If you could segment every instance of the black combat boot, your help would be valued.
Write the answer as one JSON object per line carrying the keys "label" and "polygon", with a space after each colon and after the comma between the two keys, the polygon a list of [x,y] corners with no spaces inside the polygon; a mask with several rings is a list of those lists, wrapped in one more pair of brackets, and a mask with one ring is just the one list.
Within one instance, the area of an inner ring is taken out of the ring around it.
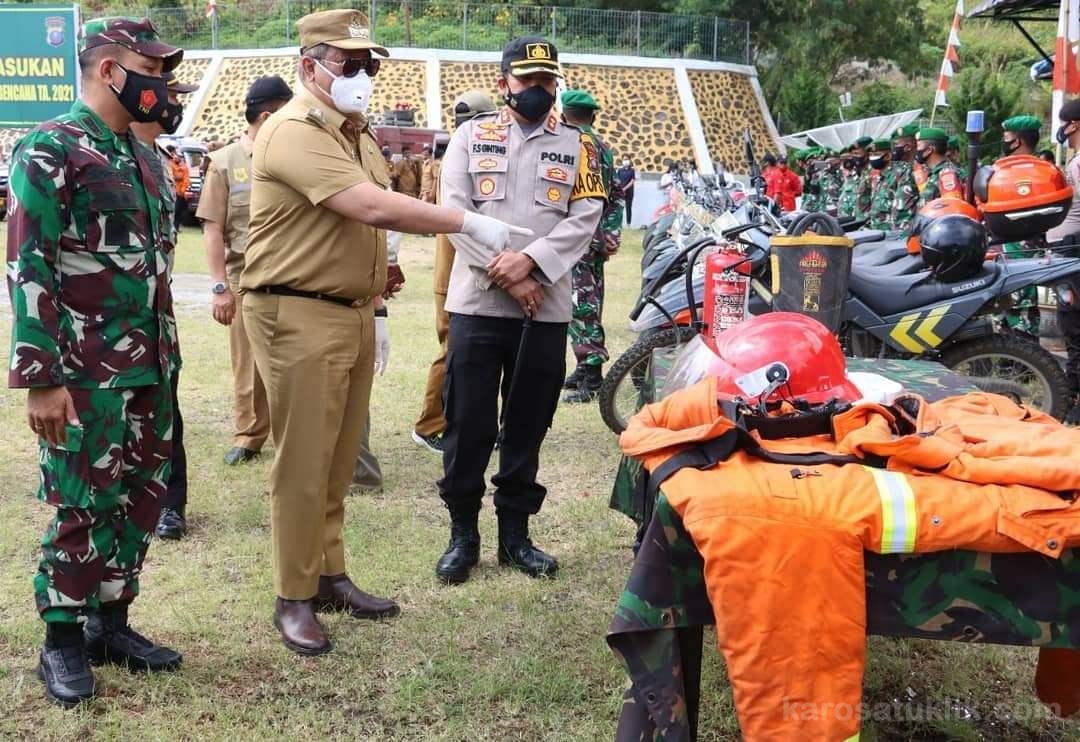
{"label": "black combat boot", "polygon": [[498,560],[500,564],[512,566],[532,577],[554,576],[558,567],[557,560],[534,546],[529,537],[528,528],[528,516],[520,513],[502,512],[498,516]]}
{"label": "black combat boot", "polygon": [[72,708],[81,702],[94,697],[96,690],[94,677],[87,659],[82,627],[75,623],[47,623],[45,644],[41,651],[37,673],[44,684],[47,699],[66,708]]}
{"label": "black combat boot", "polygon": [[572,373],[568,375],[564,381],[562,389],[573,390],[577,389],[582,375],[582,365],[577,365]]}
{"label": "black combat boot", "polygon": [[563,397],[563,401],[570,404],[591,402],[597,395],[603,382],[602,368],[600,365],[578,366],[582,372],[576,390],[569,392]]}
{"label": "black combat boot", "polygon": [[470,569],[479,562],[480,536],[477,524],[478,513],[464,514],[452,514],[451,535],[448,547],[438,561],[435,570],[437,577],[449,584],[462,584],[469,578]]}
{"label": "black combat boot", "polygon": [[101,610],[89,613],[85,628],[86,649],[90,662],[94,664],[110,663],[125,666],[131,671],[172,671],[178,669],[182,662],[182,655],[171,649],[157,645],[128,626],[128,604],[109,604],[101,606]]}

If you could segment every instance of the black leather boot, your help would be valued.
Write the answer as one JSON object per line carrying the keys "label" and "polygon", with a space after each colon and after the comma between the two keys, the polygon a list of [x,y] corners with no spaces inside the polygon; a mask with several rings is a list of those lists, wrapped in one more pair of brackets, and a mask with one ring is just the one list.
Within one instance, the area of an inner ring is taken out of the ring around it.
{"label": "black leather boot", "polygon": [[46,623],[46,640],[39,657],[38,677],[44,682],[46,697],[51,701],[66,708],[72,708],[83,701],[94,697],[96,690],[94,677],[87,659],[82,627],[75,623]]}
{"label": "black leather boot", "polygon": [[435,570],[437,577],[449,584],[461,584],[468,580],[471,568],[479,562],[480,538],[477,523],[477,514],[464,515],[452,514],[451,537],[447,548],[438,561]]}
{"label": "black leather boot", "polygon": [[525,573],[531,577],[554,576],[558,567],[557,560],[533,545],[528,535],[528,515],[516,513],[511,514],[500,513],[498,517],[498,560],[500,564],[511,566]]}
{"label": "black leather boot", "polygon": [[603,383],[602,367],[598,365],[579,366],[581,373],[576,389],[564,395],[563,401],[570,404],[590,402],[596,397]]}
{"label": "black leather boot", "polygon": [[568,375],[564,381],[562,389],[573,390],[577,389],[582,373],[582,366],[578,365],[571,374]]}
{"label": "black leather boot", "polygon": [[157,645],[128,626],[128,606],[124,604],[103,605],[99,611],[89,613],[85,628],[86,649],[89,660],[94,664],[110,663],[125,666],[131,671],[172,671],[178,669],[182,662],[182,655],[171,649]]}

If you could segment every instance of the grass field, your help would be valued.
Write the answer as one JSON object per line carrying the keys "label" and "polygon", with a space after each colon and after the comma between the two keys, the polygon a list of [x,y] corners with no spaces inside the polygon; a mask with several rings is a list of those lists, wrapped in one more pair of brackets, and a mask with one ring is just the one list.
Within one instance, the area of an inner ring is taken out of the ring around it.
{"label": "grass field", "polygon": [[[30,586],[49,509],[36,501],[36,444],[24,424],[24,391],[0,391],[0,596],[0,739],[233,740],[237,739],[596,740],[613,738],[626,676],[603,639],[630,566],[633,525],[606,507],[619,450],[593,406],[561,407],[542,454],[541,481],[549,487],[549,498],[533,525],[535,540],[560,558],[562,569],[554,581],[534,581],[494,565],[494,513],[489,501],[481,515],[484,543],[481,564],[470,583],[450,589],[435,582],[432,569],[447,540],[447,518],[433,487],[441,461],[409,440],[419,410],[428,362],[435,353],[430,290],[433,240],[407,239],[401,256],[408,283],[390,306],[392,345],[389,372],[374,383],[372,443],[385,472],[385,491],[350,495],[345,529],[350,571],[357,584],[400,601],[402,617],[380,624],[336,616],[325,619],[335,650],[322,658],[302,659],[283,648],[270,622],[272,603],[267,484],[270,458],[235,469],[220,461],[231,440],[231,391],[226,334],[203,305],[183,304],[178,311],[184,360],[181,389],[190,471],[190,536],[180,543],[153,543],[132,617],[137,629],[184,652],[185,666],[176,674],[145,677],[110,668],[97,671],[100,699],[68,713],[46,704],[34,670],[43,630],[34,609]],[[1080,725],[1035,714],[1034,650],[872,639],[865,682],[868,703],[890,703],[897,699],[953,710],[945,720],[867,721],[862,739],[1080,740]],[[624,318],[636,293],[640,232],[632,231],[624,253],[610,263],[607,314],[611,350],[618,353],[631,342]],[[738,739],[738,729],[714,636],[708,632],[701,739]],[[206,273],[197,231],[189,228],[181,237],[177,273]],[[0,303],[0,347],[9,348],[10,311]]]}

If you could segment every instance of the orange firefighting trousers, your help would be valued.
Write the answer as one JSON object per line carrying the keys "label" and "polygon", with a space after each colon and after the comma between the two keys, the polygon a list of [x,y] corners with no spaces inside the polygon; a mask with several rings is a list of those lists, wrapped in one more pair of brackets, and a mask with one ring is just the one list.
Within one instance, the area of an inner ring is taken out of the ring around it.
{"label": "orange firefighting trousers", "polygon": [[[972,394],[928,404],[914,396],[903,406],[861,405],[832,418],[833,435],[755,441],[767,451],[792,454],[822,453],[863,457],[879,465],[888,456],[885,469],[857,463],[804,465],[769,462],[740,448],[710,469],[681,468],[663,484],[663,491],[704,559],[706,583],[744,737],[749,740],[839,740],[858,739],[866,625],[863,552],[916,553],[961,549],[991,552],[1035,551],[1054,557],[1080,542],[1080,431],[994,395]],[[650,472],[696,442],[714,439],[735,428],[718,407],[711,378],[640,411],[619,440],[625,454],[642,460]]]}

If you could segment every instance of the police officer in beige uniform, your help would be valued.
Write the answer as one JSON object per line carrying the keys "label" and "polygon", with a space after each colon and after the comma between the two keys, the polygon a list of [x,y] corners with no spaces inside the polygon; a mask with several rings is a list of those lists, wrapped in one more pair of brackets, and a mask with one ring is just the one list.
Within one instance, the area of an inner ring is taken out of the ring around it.
{"label": "police officer in beige uniform", "polygon": [[249,238],[240,285],[245,326],[269,399],[275,455],[270,484],[274,583],[277,596],[273,621],[288,649],[308,655],[329,651],[330,643],[315,615],[315,609],[344,611],[358,618],[389,617],[400,612],[395,602],[361,592],[347,577],[342,532],[345,499],[367,413],[376,359],[376,340],[386,340],[385,319],[376,315],[375,304],[385,287],[387,259],[385,229],[424,233],[463,233],[492,253],[503,250],[521,229],[482,215],[427,204],[386,190],[390,178],[364,114],[380,64],[371,54],[388,52],[372,40],[366,16],[354,10],[331,10],[307,15],[297,22],[301,47],[299,70],[302,89],[260,129],[254,145]]}
{"label": "police officer in beige uniform", "polygon": [[501,387],[503,399],[498,471],[492,480],[498,520],[498,561],[535,576],[555,574],[557,561],[530,543],[527,520],[540,509],[547,490],[536,482],[540,448],[556,408],[564,376],[567,326],[571,318],[571,268],[585,253],[606,199],[594,143],[580,130],[562,122],[553,110],[557,79],[561,75],[555,46],[541,37],[521,37],[504,47],[498,88],[507,105],[498,113],[477,116],[457,128],[442,164],[440,195],[443,205],[468,209],[531,228],[536,236],[514,238],[509,251],[495,251],[459,234],[449,237],[456,251],[445,307],[450,317],[445,389],[444,476],[437,485],[451,515],[451,540],[436,566],[436,576],[449,583],[463,582],[479,559],[478,513],[485,488],[484,474],[501,426],[497,410]]}
{"label": "police officer in beige uniform", "polygon": [[234,425],[233,444],[224,457],[225,464],[236,465],[257,457],[270,432],[269,407],[263,382],[257,371],[244,325],[242,312],[237,311],[241,300],[238,296],[240,275],[245,264],[244,255],[247,243],[251,190],[251,165],[254,139],[265,121],[294,96],[286,81],[278,76],[265,76],[254,80],[245,97],[245,118],[249,126],[238,141],[225,146],[211,154],[196,215],[203,223],[203,237],[212,283],[212,317],[219,323],[229,327],[229,340],[234,392]]}

